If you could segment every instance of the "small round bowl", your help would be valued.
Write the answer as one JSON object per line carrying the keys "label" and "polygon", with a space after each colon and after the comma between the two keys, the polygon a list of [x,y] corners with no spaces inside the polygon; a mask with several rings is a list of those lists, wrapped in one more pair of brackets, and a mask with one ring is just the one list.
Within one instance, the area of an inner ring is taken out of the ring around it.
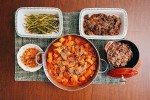
{"label": "small round bowl", "polygon": [[38,70],[42,67],[42,65],[38,65],[33,68],[27,66],[23,64],[21,60],[21,56],[22,56],[26,49],[31,48],[35,48],[41,52],[43,51],[38,45],[32,44],[27,44],[23,46],[19,49],[19,50],[17,54],[17,61],[20,67],[24,70],[30,72],[34,72]]}
{"label": "small round bowl", "polygon": [[118,42],[124,43],[128,45],[130,47],[133,54],[133,56],[129,62],[128,62],[126,66],[122,67],[118,67],[111,65],[111,64],[108,59],[108,54],[107,52],[109,51],[109,47],[114,43],[117,41],[110,41],[105,45],[105,49],[107,56],[107,60],[109,64],[110,64],[113,69],[109,70],[107,73],[107,75],[112,76],[110,77],[120,78],[120,82],[124,82],[122,83],[126,82],[126,79],[124,78],[129,78],[134,76],[138,74],[138,70],[141,66],[141,63],[139,51],[137,47],[133,42],[126,40],[119,40]]}

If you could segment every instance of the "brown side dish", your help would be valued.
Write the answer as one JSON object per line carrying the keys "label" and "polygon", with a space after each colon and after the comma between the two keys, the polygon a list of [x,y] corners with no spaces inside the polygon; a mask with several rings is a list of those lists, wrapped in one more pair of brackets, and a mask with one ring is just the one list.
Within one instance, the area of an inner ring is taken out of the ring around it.
{"label": "brown side dish", "polygon": [[130,61],[133,56],[133,54],[130,47],[126,44],[124,43],[119,42],[116,42],[112,43],[112,44],[109,48],[107,54],[108,60],[112,66],[120,68],[118,67],[125,67],[129,61]]}
{"label": "brown side dish", "polygon": [[61,84],[65,86],[79,86],[85,83],[93,76],[96,69],[97,63],[97,57],[93,47],[90,43],[80,37],[76,36],[73,36],[69,35],[61,38],[53,43],[53,45],[51,45],[48,51],[47,60],[47,68],[50,75],[54,80]]}
{"label": "brown side dish", "polygon": [[[27,66],[32,68],[37,66],[36,61],[35,63],[35,58],[36,54],[40,51],[35,48],[28,48],[28,50],[27,48],[21,57],[21,60],[23,64]],[[40,61],[40,55],[38,58],[38,61]]]}
{"label": "brown side dish", "polygon": [[83,26],[85,34],[90,35],[118,35],[120,30],[121,25],[121,21],[120,17],[118,17],[114,15],[110,16],[111,15],[107,16],[106,14],[98,13],[100,14],[94,14],[90,16],[89,15],[85,15],[84,18]]}

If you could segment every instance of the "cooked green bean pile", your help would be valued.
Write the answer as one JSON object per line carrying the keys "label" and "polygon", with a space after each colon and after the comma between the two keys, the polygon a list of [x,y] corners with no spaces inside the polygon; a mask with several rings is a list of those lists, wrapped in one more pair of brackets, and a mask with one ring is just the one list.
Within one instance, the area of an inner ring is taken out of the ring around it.
{"label": "cooked green bean pile", "polygon": [[31,33],[41,34],[45,34],[54,32],[58,32],[58,23],[59,25],[58,17],[57,15],[47,14],[33,14],[29,15],[25,15],[25,21],[26,21],[25,25],[25,29]]}

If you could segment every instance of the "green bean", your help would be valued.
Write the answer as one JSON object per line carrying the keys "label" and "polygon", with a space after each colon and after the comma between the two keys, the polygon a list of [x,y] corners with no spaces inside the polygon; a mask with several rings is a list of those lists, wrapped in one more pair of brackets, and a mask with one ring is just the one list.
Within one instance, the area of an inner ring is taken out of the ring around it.
{"label": "green bean", "polygon": [[33,33],[42,34],[46,34],[54,32],[58,32],[58,27],[59,23],[57,19],[58,17],[57,15],[47,14],[32,14],[30,15],[25,15],[25,23],[26,21],[25,25],[25,29],[29,32],[35,34]]}

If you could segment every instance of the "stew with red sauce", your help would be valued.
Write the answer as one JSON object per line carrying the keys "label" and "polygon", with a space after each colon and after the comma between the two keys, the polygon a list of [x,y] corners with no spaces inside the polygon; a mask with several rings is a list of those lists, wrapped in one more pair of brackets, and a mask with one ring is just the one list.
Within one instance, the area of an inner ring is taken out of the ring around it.
{"label": "stew with red sauce", "polygon": [[79,86],[85,83],[93,76],[96,69],[97,63],[97,56],[93,47],[87,40],[81,38],[81,37],[70,35],[62,37],[58,40],[57,40],[49,47],[47,55],[47,66],[48,72],[53,79],[63,85],[68,86]]}

